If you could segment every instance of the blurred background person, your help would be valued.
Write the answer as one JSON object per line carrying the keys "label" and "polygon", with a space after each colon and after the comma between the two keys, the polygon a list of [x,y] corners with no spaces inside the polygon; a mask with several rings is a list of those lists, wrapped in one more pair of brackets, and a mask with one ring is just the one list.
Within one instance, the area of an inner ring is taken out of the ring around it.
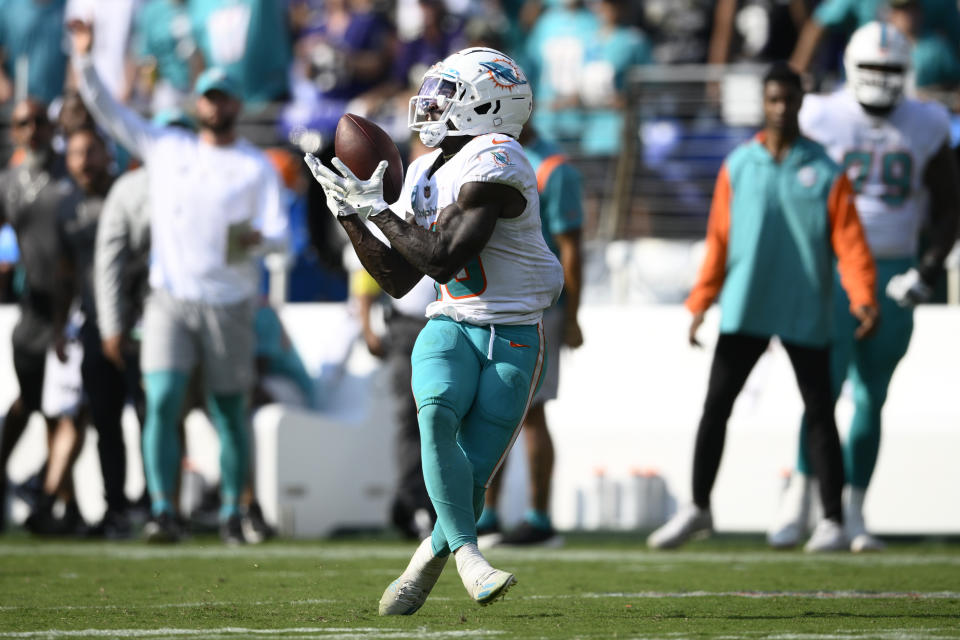
{"label": "blurred background person", "polygon": [[77,21],[70,24],[80,92],[96,120],[145,162],[150,179],[151,241],[152,245],[151,292],[144,314],[144,338],[141,359],[145,380],[147,413],[144,431],[144,461],[155,520],[146,535],[157,541],[176,541],[180,536],[173,512],[173,493],[179,466],[179,446],[176,429],[190,371],[201,362],[212,421],[218,430],[221,446],[221,539],[230,544],[243,542],[239,504],[248,473],[247,398],[253,376],[254,342],[253,319],[258,273],[251,251],[285,247],[287,221],[281,207],[279,177],[262,153],[236,136],[235,125],[242,106],[240,87],[222,68],[210,68],[199,77],[195,88],[199,135],[154,127],[109,97],[89,59],[94,34],[88,24]]}
{"label": "blurred background person", "polygon": [[[62,212],[75,190],[67,174],[64,158],[55,153],[51,146],[54,129],[48,117],[45,104],[35,99],[26,99],[15,105],[11,117],[11,133],[14,143],[23,151],[21,163],[0,174],[0,216],[3,222],[8,222],[16,233],[26,284],[20,303],[20,316],[11,336],[14,368],[19,386],[19,395],[8,410],[0,435],[0,497],[5,503],[7,490],[6,466],[13,448],[20,438],[31,415],[40,411],[47,351],[53,347],[62,361],[66,357],[64,332],[72,298],[71,276],[73,269],[63,243]],[[56,424],[48,418],[48,431],[52,434]],[[6,510],[0,509],[0,525]]]}
{"label": "blurred background person", "polygon": [[[389,387],[393,397],[395,422],[394,457],[397,467],[396,489],[390,505],[390,521],[407,538],[420,540],[431,534],[436,516],[429,498],[423,476],[417,408],[410,386],[412,372],[411,355],[416,340],[427,321],[426,306],[436,300],[435,282],[429,278],[423,278],[404,297],[396,298],[384,295],[376,281],[360,265],[351,275],[351,295],[357,303],[363,338],[371,354],[384,360],[390,376]],[[377,301],[383,301],[385,332],[382,336],[376,332],[372,317],[372,309]]]}
{"label": "blurred background person", "polygon": [[94,288],[94,256],[98,224],[106,197],[114,181],[110,168],[111,160],[105,140],[93,128],[77,128],[67,138],[66,163],[71,176],[78,189],[77,199],[64,223],[66,246],[71,256],[82,323],[78,331],[83,355],[80,370],[87,414],[98,434],[97,443],[107,506],[101,525],[106,536],[121,538],[129,537],[131,530],[127,514],[128,505],[124,491],[126,475],[126,455],[120,418],[126,394],[123,379],[116,367],[104,357],[98,328]]}
{"label": "blurred background person", "polygon": [[133,53],[136,69],[134,79],[135,89],[142,94],[143,102],[149,105],[151,111],[156,114],[167,108],[184,108],[188,106],[194,80],[203,68],[204,62],[197,45],[187,0],[146,0],[136,14],[133,41]]}
{"label": "blurred background person", "polygon": [[135,15],[142,4],[142,0],[67,0],[64,19],[66,23],[78,19],[91,23],[99,35],[92,56],[98,72],[111,93],[119,102],[128,102],[133,89],[135,78],[135,65],[131,55],[131,40]]}
{"label": "blurred background person", "polygon": [[292,57],[289,8],[288,3],[271,0],[189,0],[188,5],[197,45],[202,54],[206,68],[220,67],[239,84],[240,96],[244,102],[253,105],[287,99],[289,92],[289,69]]}
{"label": "blurred background person", "polygon": [[[109,415],[122,415],[125,402],[131,403],[142,431],[145,418],[145,402],[139,361],[142,312],[149,289],[148,280],[150,252],[150,217],[147,170],[141,167],[121,175],[114,183],[104,203],[97,229],[93,270],[97,328],[101,339],[101,354],[106,363],[100,363],[116,392],[107,396],[115,404],[107,404]],[[192,130],[193,122],[178,110],[165,110],[154,116],[153,122],[158,126],[176,126]],[[123,526],[128,518],[119,518],[116,526],[105,516],[99,529],[108,537],[121,537],[124,533]],[[114,483],[121,488],[126,484],[125,449],[119,462],[109,463],[101,460],[101,465],[114,464]],[[137,500],[138,505],[145,503],[149,509],[149,498],[145,490],[144,497]]]}
{"label": "blurred background person", "polygon": [[293,68],[293,96],[282,117],[284,128],[288,133],[300,127],[315,130],[322,136],[322,147],[332,149],[333,135],[338,121],[352,100],[375,88],[388,79],[395,50],[394,33],[388,21],[373,9],[372,4],[366,0],[326,0],[307,3],[310,9],[294,45],[295,57]]}
{"label": "blurred background person", "polygon": [[[876,264],[882,321],[872,337],[857,341],[851,336],[858,320],[848,312],[849,301],[840,286],[834,286],[834,340],[831,346],[831,373],[833,401],[839,397],[844,382],[850,379],[855,410],[843,450],[845,475],[844,518],[852,552],[879,550],[885,545],[867,531],[863,513],[865,495],[875,467],[880,446],[882,410],[895,369],[907,350],[913,330],[913,306],[930,299],[945,259],[954,244],[960,212],[960,179],[951,149],[948,113],[940,104],[903,97],[911,61],[911,46],[907,38],[888,23],[871,22],[856,31],[846,50],[847,85],[829,96],[807,96],[799,117],[802,132],[825,147],[832,158],[846,168],[856,194],[856,205]],[[806,421],[802,422],[796,473],[791,476],[777,519],[768,534],[768,542],[776,548],[796,545],[807,526],[811,471]],[[920,229],[929,215],[931,230],[930,245],[917,260]]]}
{"label": "blurred background person", "polygon": [[693,500],[647,538],[649,547],[663,549],[677,547],[694,536],[713,532],[710,498],[724,448],[727,422],[744,383],[773,336],[778,336],[790,359],[810,422],[807,436],[825,513],[805,548],[808,552],[846,549],[841,503],[843,464],[831,397],[828,346],[833,335],[831,312],[833,258],[838,259],[842,282],[851,302],[850,309],[859,322],[854,334],[859,340],[874,331],[877,315],[875,267],[857,215],[849,180],[821,146],[799,135],[798,113],[804,96],[800,76],[781,63],[773,65],[763,80],[764,129],[751,141],[740,145],[726,160],[718,176],[708,225],[706,253],[701,271],[685,305],[693,315],[689,331],[689,344],[698,347],[697,332],[710,305],[718,299],[722,315],[703,411],[697,433],[693,464]]}
{"label": "blurred background person", "polygon": [[[844,45],[855,30],[873,20],[889,20],[915,41],[912,57],[915,83],[919,87],[958,82],[958,69],[960,65],[960,11],[955,0],[825,0],[815,8],[811,18],[805,23],[790,61],[792,67],[804,72],[813,67],[820,43],[828,33],[839,34],[837,40]],[[842,45],[821,65],[828,71],[840,70]]]}
{"label": "blurred background person", "polygon": [[794,49],[800,31],[809,17],[810,0],[718,0],[715,8],[707,62],[716,65],[732,62],[767,62],[789,58]]}
{"label": "blurred background person", "polygon": [[526,125],[518,138],[536,174],[540,203],[540,217],[544,239],[563,267],[564,287],[558,302],[543,313],[543,325],[547,348],[547,368],[541,385],[527,413],[522,426],[528,467],[531,504],[518,527],[501,535],[498,508],[503,479],[502,473],[495,477],[486,496],[486,503],[478,521],[478,535],[483,537],[482,546],[509,545],[559,545],[563,542],[554,529],[549,510],[555,453],[545,414],[545,403],[558,397],[561,346],[578,349],[584,342],[578,319],[582,284],[581,230],[583,225],[583,200],[580,174],[567,160],[556,146],[540,138],[532,125]]}
{"label": "blurred background person", "polygon": [[63,91],[66,75],[67,53],[63,45],[65,36],[64,23],[65,0],[5,0],[0,11],[0,53],[2,60],[0,67],[0,102],[5,102],[15,97],[21,99],[31,96],[46,104],[50,104]]}
{"label": "blurred background person", "polygon": [[525,58],[530,65],[528,73],[537,107],[532,117],[539,134],[549,140],[575,146],[580,143],[585,122],[581,102],[580,90],[586,81],[584,74],[588,47],[593,44],[598,28],[598,18],[578,0],[561,0],[548,7],[534,23],[526,43]]}
{"label": "blurred background person", "polygon": [[[102,523],[104,532],[111,537],[128,537],[130,533],[124,487],[126,464],[119,411],[105,411],[114,395],[120,394],[120,409],[125,395],[122,383],[117,387],[102,357],[93,296],[93,256],[98,221],[105,197],[114,180],[109,170],[111,160],[104,141],[93,128],[74,128],[66,137],[66,165],[76,190],[60,211],[63,241],[72,270],[69,281],[74,283],[78,313],[71,319],[69,333],[72,339],[62,364],[48,354],[45,376],[44,412],[58,419],[57,437],[52,440],[41,499],[24,525],[35,533],[86,533],[75,499],[72,480],[73,465],[82,445],[88,418],[98,432],[98,449],[108,508]],[[55,519],[52,512],[54,495],[65,499],[66,509],[63,518]]]}

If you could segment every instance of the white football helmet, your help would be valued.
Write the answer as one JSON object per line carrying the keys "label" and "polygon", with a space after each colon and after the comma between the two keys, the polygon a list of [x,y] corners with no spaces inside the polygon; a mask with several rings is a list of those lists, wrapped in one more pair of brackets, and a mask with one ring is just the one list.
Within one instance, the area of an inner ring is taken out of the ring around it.
{"label": "white football helmet", "polygon": [[517,137],[532,111],[532,91],[524,73],[510,57],[494,49],[477,47],[464,49],[451,55],[427,70],[418,94],[409,100],[408,125],[413,131],[419,131],[421,141],[428,147],[437,147],[446,136],[475,136],[490,133],[500,133]]}
{"label": "white football helmet", "polygon": [[865,107],[882,110],[892,108],[903,94],[910,65],[912,45],[903,34],[889,23],[874,21],[859,28],[852,36],[845,50],[844,61],[848,87],[858,102]]}

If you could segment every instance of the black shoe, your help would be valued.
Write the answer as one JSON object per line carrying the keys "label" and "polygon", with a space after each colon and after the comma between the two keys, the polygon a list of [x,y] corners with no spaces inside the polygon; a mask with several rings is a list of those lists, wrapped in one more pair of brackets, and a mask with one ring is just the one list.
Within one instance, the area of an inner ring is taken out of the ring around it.
{"label": "black shoe", "polygon": [[529,522],[525,520],[514,529],[502,536],[499,545],[506,546],[535,546],[558,547],[563,544],[563,540],[552,527],[548,529],[536,527]]}
{"label": "black shoe", "polygon": [[28,507],[32,510],[38,506],[43,496],[43,482],[45,473],[46,465],[44,465],[39,472],[29,477],[23,482],[12,486],[12,490],[14,495],[26,503]]}
{"label": "black shoe", "polygon": [[148,543],[157,543],[162,544],[179,542],[182,535],[180,528],[172,514],[165,512],[153,517],[145,524],[143,531],[145,539]]}
{"label": "black shoe", "polygon": [[110,540],[118,540],[129,539],[132,534],[132,528],[130,520],[126,513],[114,510],[107,510],[101,522],[97,527],[97,533]]}
{"label": "black shoe", "polygon": [[228,545],[239,545],[247,542],[244,536],[241,517],[237,514],[229,516],[227,520],[221,522],[220,527],[220,537],[223,542]]}
{"label": "black shoe", "polygon": [[253,544],[257,544],[275,536],[276,532],[271,526],[267,524],[263,516],[262,511],[258,503],[254,502],[247,507],[246,512],[241,520],[242,530],[242,535],[246,542]]}
{"label": "black shoe", "polygon": [[478,537],[496,534],[502,534],[502,530],[500,526],[499,521],[492,526],[487,526],[478,528],[477,533]]}

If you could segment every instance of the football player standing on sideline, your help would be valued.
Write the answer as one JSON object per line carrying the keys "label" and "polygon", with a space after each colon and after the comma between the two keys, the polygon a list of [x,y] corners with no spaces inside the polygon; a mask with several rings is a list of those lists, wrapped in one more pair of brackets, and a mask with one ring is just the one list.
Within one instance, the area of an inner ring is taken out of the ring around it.
{"label": "football player standing on sideline", "polygon": [[172,508],[180,457],[177,427],[190,373],[201,360],[212,421],[217,429],[221,446],[221,537],[228,543],[243,542],[238,501],[246,483],[248,450],[245,399],[253,381],[254,351],[253,317],[259,276],[252,252],[284,247],[287,223],[281,204],[279,178],[265,156],[248,142],[237,139],[234,126],[242,105],[236,83],[219,68],[208,69],[197,80],[195,88],[199,135],[182,129],[157,127],[116,102],[103,85],[89,58],[94,36],[90,24],[72,20],[73,61],[82,98],[98,124],[143,161],[148,174],[151,233],[150,295],[145,306],[141,359],[146,395],[146,414],[143,435],[144,464],[154,519],[145,530],[149,540],[172,541],[180,537]]}
{"label": "football player standing on sideline", "polygon": [[[845,51],[847,86],[828,96],[808,96],[798,118],[804,133],[824,146],[832,158],[846,169],[856,194],[856,205],[872,252],[876,260],[882,322],[873,338],[859,341],[851,339],[851,328],[857,321],[847,311],[848,302],[842,290],[835,288],[835,339],[831,347],[832,399],[838,399],[845,378],[852,382],[855,411],[843,452],[847,487],[844,494],[844,519],[852,552],[883,549],[883,544],[866,531],[862,504],[878,457],[881,427],[881,412],[895,368],[907,350],[913,328],[913,305],[929,300],[937,275],[954,242],[960,210],[960,179],[951,149],[949,114],[941,105],[902,97],[911,58],[911,46],[907,38],[888,23],[872,22],[855,31]],[[805,433],[809,425],[803,420],[796,474],[791,475],[779,515],[767,537],[773,547],[795,546],[806,525],[809,501],[811,468]],[[931,244],[916,263],[919,231],[929,210]]]}
{"label": "football player standing on sideline", "polygon": [[675,548],[696,534],[712,532],[710,496],[722,456],[726,427],[735,399],[772,336],[778,336],[790,358],[809,419],[808,441],[824,507],[824,517],[806,547],[809,552],[845,548],[841,504],[843,466],[829,383],[829,344],[833,335],[832,315],[834,256],[838,259],[842,284],[849,296],[851,312],[860,324],[852,329],[858,339],[871,333],[876,323],[875,268],[855,207],[853,190],[848,179],[820,145],[801,136],[797,117],[804,96],[800,77],[783,63],[774,65],[763,80],[764,129],[755,139],[739,146],[726,158],[717,180],[708,223],[705,261],[686,305],[693,314],[688,341],[698,346],[696,334],[710,305],[719,298],[721,322],[702,415],[696,439],[693,466],[693,501],[647,539],[652,548]]}
{"label": "football player standing on sideline", "polygon": [[[434,152],[418,158],[409,168],[399,202],[406,210],[406,220],[392,213],[383,199],[382,180],[387,164],[383,161],[368,181],[359,181],[339,159],[332,161],[343,177],[322,166],[312,155],[305,158],[366,269],[392,297],[401,297],[426,275],[438,282],[438,299],[427,307],[428,323],[417,339],[412,355],[412,390],[417,403],[424,477],[438,519],[432,534],[421,543],[403,574],[388,586],[380,601],[380,615],[412,614],[422,606],[452,551],[462,582],[472,598],[482,606],[496,600],[516,581],[513,574],[493,568],[477,549],[476,520],[482,510],[486,489],[516,437],[539,384],[544,365],[543,311],[557,301],[562,287],[562,268],[542,237],[536,176],[517,139],[533,107],[528,79],[510,57],[489,48],[467,48],[450,56],[427,70],[419,93],[410,100],[409,125]],[[386,236],[391,246],[378,241],[361,220],[368,217]]]}

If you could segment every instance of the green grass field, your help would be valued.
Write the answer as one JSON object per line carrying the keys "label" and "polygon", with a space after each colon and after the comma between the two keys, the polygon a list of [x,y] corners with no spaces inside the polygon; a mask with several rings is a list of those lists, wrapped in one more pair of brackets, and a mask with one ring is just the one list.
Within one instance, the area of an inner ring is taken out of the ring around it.
{"label": "green grass field", "polygon": [[520,581],[503,600],[483,609],[469,601],[451,562],[426,605],[412,617],[378,618],[377,603],[382,590],[403,568],[414,546],[385,538],[308,542],[276,541],[253,547],[226,548],[213,538],[199,538],[172,548],[138,543],[38,541],[15,535],[0,539],[0,638],[315,638],[322,639],[379,638],[428,640],[446,638],[778,638],[782,640],[960,638],[960,544],[953,542],[893,543],[885,553],[865,556],[768,551],[758,538],[723,538],[692,544],[680,552],[648,552],[637,537],[575,535],[559,550],[493,550],[487,555],[496,566],[514,571]]}

